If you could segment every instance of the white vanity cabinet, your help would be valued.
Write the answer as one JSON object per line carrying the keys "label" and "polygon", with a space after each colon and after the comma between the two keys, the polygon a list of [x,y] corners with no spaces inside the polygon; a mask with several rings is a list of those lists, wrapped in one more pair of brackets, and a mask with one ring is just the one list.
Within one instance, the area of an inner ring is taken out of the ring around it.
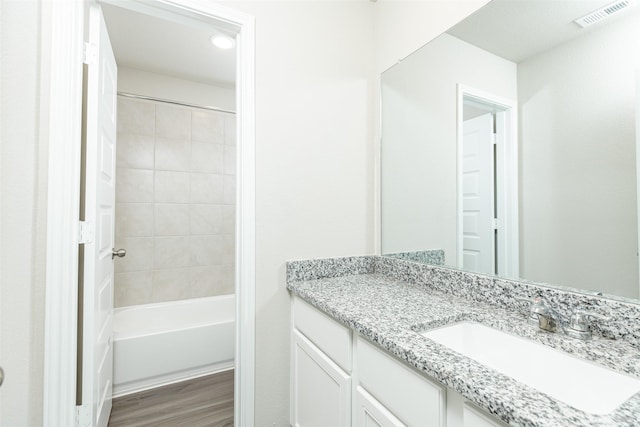
{"label": "white vanity cabinet", "polygon": [[403,427],[406,425],[397,418],[384,406],[366,391],[365,389],[358,385],[355,392],[353,410],[353,421],[355,426],[370,427]]}
{"label": "white vanity cabinet", "polygon": [[446,399],[446,388],[440,384],[436,384],[358,335],[355,341],[355,350],[354,355],[358,384],[368,392],[396,417],[408,426],[423,426],[446,427],[445,403]]}
{"label": "white vanity cabinet", "polygon": [[295,427],[325,427],[329,426],[342,427],[351,426],[351,346],[351,331],[303,301],[295,297],[293,308],[293,321],[291,367],[291,424]]}
{"label": "white vanity cabinet", "polygon": [[494,417],[486,413],[482,410],[476,407],[470,403],[466,402],[463,409],[463,415],[464,427],[506,427],[507,425]]}
{"label": "white vanity cabinet", "polygon": [[351,414],[350,408],[351,392],[351,379],[349,374],[344,371],[300,333],[294,330],[293,337],[293,369],[292,392],[295,397],[292,402],[292,425],[302,427],[350,426]]}
{"label": "white vanity cabinet", "polygon": [[457,427],[502,427],[506,425],[473,405],[457,393],[429,379],[360,336],[352,337],[351,330],[297,297],[293,297],[293,318],[291,368],[291,425],[295,427],[341,427],[345,426],[364,427],[398,427],[402,426]]}
{"label": "white vanity cabinet", "polygon": [[507,425],[478,407],[453,390],[448,390],[446,407],[447,417],[447,427],[508,427]]}

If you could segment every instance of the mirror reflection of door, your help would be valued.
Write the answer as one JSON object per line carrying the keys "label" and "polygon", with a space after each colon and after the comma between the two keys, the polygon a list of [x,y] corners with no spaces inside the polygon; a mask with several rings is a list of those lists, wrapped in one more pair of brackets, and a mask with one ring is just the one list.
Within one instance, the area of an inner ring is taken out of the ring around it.
{"label": "mirror reflection of door", "polygon": [[487,274],[495,274],[505,277],[518,277],[518,238],[517,202],[518,198],[516,113],[515,102],[500,98],[492,94],[460,85],[458,96],[458,210],[457,251],[458,267],[468,271]]}
{"label": "mirror reflection of door", "polygon": [[496,251],[495,206],[494,190],[495,186],[494,114],[482,112],[482,115],[464,120],[463,127],[462,180],[462,206],[463,226],[462,235],[463,268],[469,271],[492,274],[496,273],[495,249]]}

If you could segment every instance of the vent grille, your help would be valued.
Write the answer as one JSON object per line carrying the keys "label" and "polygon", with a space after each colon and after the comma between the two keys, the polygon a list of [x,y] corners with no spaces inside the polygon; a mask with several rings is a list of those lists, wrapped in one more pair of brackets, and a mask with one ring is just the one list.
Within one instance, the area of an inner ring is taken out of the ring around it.
{"label": "vent grille", "polygon": [[575,20],[574,22],[583,28],[592,25],[601,21],[607,18],[624,10],[632,5],[632,0],[620,0],[606,6],[602,8],[580,18]]}

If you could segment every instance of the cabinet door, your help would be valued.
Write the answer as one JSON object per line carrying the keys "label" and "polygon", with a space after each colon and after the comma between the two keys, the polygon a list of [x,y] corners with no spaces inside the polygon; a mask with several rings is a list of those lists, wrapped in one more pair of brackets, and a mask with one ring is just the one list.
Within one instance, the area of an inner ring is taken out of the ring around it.
{"label": "cabinet door", "polygon": [[296,427],[336,427],[349,426],[351,417],[351,378],[344,371],[301,334],[297,330],[293,330],[292,340],[293,346],[292,353],[292,425]]}
{"label": "cabinet door", "polygon": [[354,422],[356,427],[405,427],[405,425],[399,420],[386,408],[361,387],[357,386],[356,395],[354,405]]}
{"label": "cabinet door", "polygon": [[359,384],[369,392],[398,418],[408,425],[413,426],[444,427],[446,423],[446,391],[444,387],[429,380],[406,365],[359,336],[356,342],[356,360],[355,365]]}
{"label": "cabinet door", "polygon": [[293,303],[293,320],[294,328],[302,334],[308,339],[333,361],[347,372],[351,372],[352,350],[352,342],[350,329],[331,318],[300,298],[294,296]]}
{"label": "cabinet door", "polygon": [[470,403],[465,401],[463,411],[464,427],[506,427],[507,425],[501,421],[485,412],[477,408]]}

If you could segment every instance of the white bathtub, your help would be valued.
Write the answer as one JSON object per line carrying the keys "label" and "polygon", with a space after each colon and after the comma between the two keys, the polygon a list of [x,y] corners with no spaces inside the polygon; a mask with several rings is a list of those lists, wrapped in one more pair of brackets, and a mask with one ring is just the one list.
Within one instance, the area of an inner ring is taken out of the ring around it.
{"label": "white bathtub", "polygon": [[114,370],[113,393],[114,397],[136,392],[229,369],[234,368],[235,334],[235,295],[220,296],[153,304],[123,307],[114,309]]}

